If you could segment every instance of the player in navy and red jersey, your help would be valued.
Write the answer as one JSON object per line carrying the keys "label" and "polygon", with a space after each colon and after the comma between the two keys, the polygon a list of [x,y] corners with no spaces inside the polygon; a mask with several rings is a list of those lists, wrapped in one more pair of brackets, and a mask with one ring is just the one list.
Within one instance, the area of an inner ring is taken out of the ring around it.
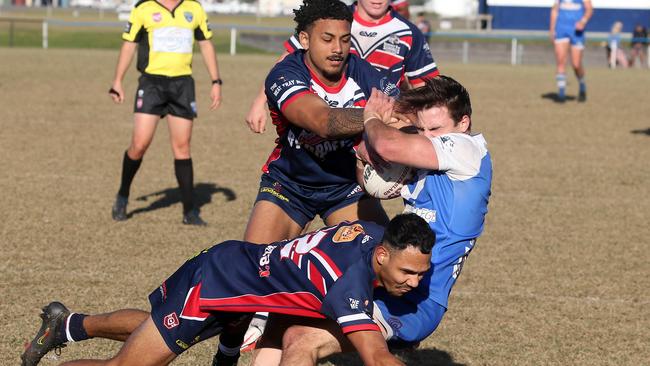
{"label": "player in navy and red jersey", "polygon": [[366,365],[383,364],[402,365],[400,361],[390,354],[379,328],[372,319],[374,287],[382,287],[395,296],[402,296],[416,286],[430,267],[430,253],[436,237],[423,219],[414,214],[397,215],[385,229],[373,223],[361,221],[341,223],[291,240],[262,245],[237,241],[227,241],[205,250],[190,259],[148,296],[153,310],[149,313],[140,310],[126,309],[98,315],[72,314],[62,303],[54,302],[44,308],[42,327],[22,357],[24,365],[36,365],[47,352],[68,342],[97,337],[127,341],[114,358],[104,361],[72,361],[66,365],[105,364],[134,365],[166,365],[194,344],[221,333],[217,365],[236,364],[243,335],[242,328],[250,312],[265,311],[316,318],[328,318],[336,321],[342,331],[357,349]]}
{"label": "player in navy and red jersey", "polygon": [[[353,14],[351,33],[352,38],[351,53],[357,55],[370,63],[387,77],[389,82],[401,86],[405,81],[412,87],[417,87],[422,85],[425,79],[438,75],[439,71],[426,41],[421,31],[413,24],[403,17],[394,9],[390,7],[389,0],[360,0],[349,7]],[[253,132],[261,133],[265,131],[267,114],[264,107],[266,103],[266,95],[261,90],[253,103],[246,119],[248,125]],[[296,34],[285,42],[285,52],[280,59],[297,50],[303,48]]]}
{"label": "player in navy and red jersey", "polygon": [[392,8],[396,11],[402,16],[407,19],[410,19],[410,6],[408,1],[406,0],[391,0],[391,4]]}

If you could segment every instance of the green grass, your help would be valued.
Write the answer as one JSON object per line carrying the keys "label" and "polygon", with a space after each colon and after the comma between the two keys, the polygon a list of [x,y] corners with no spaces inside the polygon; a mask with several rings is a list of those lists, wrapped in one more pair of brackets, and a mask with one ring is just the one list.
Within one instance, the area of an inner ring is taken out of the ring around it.
{"label": "green grass", "polygon": [[[71,27],[49,26],[48,48],[69,48],[118,49],[122,43],[121,34],[121,29],[113,27]],[[42,34],[41,23],[15,23],[13,31],[9,30],[9,24],[2,22],[0,26],[0,47],[19,47],[23,48],[42,47]],[[226,30],[218,29],[214,32],[213,42],[218,53],[228,53],[230,48],[230,33]],[[267,53],[269,52],[237,42],[237,53]],[[14,35],[10,41],[10,32]]]}

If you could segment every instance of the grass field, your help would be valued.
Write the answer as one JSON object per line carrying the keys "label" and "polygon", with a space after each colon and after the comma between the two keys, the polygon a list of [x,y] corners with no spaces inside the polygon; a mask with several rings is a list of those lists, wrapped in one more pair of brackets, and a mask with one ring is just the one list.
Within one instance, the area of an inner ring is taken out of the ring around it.
{"label": "grass field", "polygon": [[[406,359],[413,365],[643,365],[650,361],[650,256],[648,252],[650,209],[650,107],[647,94],[650,76],[646,70],[589,69],[589,102],[557,105],[543,95],[554,90],[553,68],[442,64],[441,69],[466,84],[473,98],[475,131],[484,132],[494,160],[493,190],[485,229],[452,294],[449,310],[439,329]],[[223,107],[215,112],[207,111],[209,80],[200,60],[195,62],[199,111],[192,142],[197,191],[208,228],[183,227],[166,127],[162,126],[133,185],[130,221],[113,223],[109,211],[118,186],[121,158],[131,133],[131,102],[116,107],[107,95],[117,55],[116,51],[0,49],[0,128],[2,205],[0,275],[0,310],[5,328],[0,337],[0,365],[17,365],[23,344],[39,328],[39,308],[53,299],[62,301],[75,311],[98,312],[125,307],[148,308],[147,295],[188,257],[200,249],[222,240],[241,237],[258,187],[259,170],[273,146],[274,133],[251,135],[243,121],[250,102],[275,56],[250,55],[218,57],[225,82]],[[118,349],[119,343],[95,340],[66,347],[60,360],[108,356]],[[208,365],[216,342],[210,340],[191,349],[177,361],[177,365]],[[132,96],[137,75],[132,69],[125,82]],[[385,203],[390,215],[400,211],[401,203],[396,200]],[[357,364],[348,358],[332,360],[336,365]],[[52,365],[56,362],[46,358],[41,364]]]}

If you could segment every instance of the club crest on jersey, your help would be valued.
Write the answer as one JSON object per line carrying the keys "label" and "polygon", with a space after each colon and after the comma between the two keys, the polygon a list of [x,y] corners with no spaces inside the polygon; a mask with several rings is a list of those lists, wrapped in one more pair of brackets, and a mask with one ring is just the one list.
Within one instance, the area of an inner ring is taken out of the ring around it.
{"label": "club crest on jersey", "polygon": [[359,224],[355,224],[350,226],[343,226],[339,228],[332,238],[332,242],[336,243],[340,243],[349,242],[355,239],[359,235],[364,233],[363,227]]}
{"label": "club crest on jersey", "polygon": [[370,32],[363,30],[359,32],[359,34],[364,37],[376,37],[378,33],[376,32]]}
{"label": "club crest on jersey", "polygon": [[163,322],[164,326],[168,329],[172,329],[179,325],[179,320],[176,313],[174,312],[172,313],[167,315],[163,318]]}
{"label": "club crest on jersey", "polygon": [[391,35],[383,44],[383,50],[394,54],[399,55],[400,53],[400,41],[399,37],[395,35]]}
{"label": "club crest on jersey", "polygon": [[162,19],[162,14],[159,12],[157,12],[152,14],[152,18],[154,22],[160,22]]}
{"label": "club crest on jersey", "polygon": [[184,18],[185,18],[187,22],[192,22],[193,18],[193,14],[191,12],[187,11],[185,12],[184,13]]}

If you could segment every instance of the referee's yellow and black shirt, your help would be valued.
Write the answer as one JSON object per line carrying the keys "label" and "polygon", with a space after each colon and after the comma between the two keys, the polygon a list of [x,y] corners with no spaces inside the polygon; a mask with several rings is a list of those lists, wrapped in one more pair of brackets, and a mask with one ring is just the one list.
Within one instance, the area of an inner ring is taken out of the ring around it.
{"label": "referee's yellow and black shirt", "polygon": [[209,27],[206,13],[198,1],[190,0],[181,0],[177,6],[171,11],[154,0],[142,0],[136,4],[130,15],[129,21],[126,26],[122,37],[125,41],[138,42],[138,57],[137,68],[141,73],[172,77],[192,74],[191,67],[194,40],[206,40],[212,38],[212,33]]}

